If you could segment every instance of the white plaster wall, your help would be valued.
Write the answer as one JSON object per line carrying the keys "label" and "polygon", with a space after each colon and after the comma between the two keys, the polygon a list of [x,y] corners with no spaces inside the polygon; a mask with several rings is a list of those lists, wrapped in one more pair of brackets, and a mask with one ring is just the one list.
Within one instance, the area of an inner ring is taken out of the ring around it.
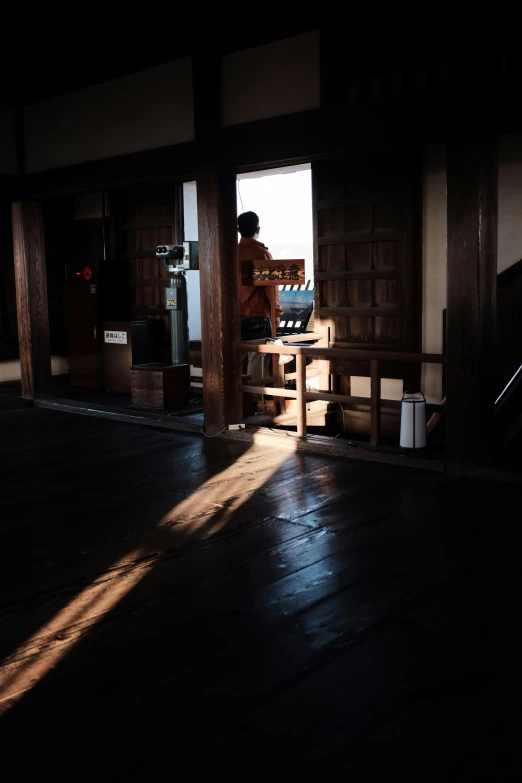
{"label": "white plaster wall", "polygon": [[499,140],[498,155],[499,167],[498,184],[499,188],[498,197],[498,248],[497,267],[499,274],[522,258],[522,133],[502,135]]}
{"label": "white plaster wall", "polygon": [[[18,360],[0,362],[0,382],[21,380],[21,376],[20,361]],[[68,358],[65,356],[58,355],[54,356],[51,356],[51,365],[52,375],[60,375],[69,373]]]}
{"label": "white plaster wall", "polygon": [[27,106],[24,110],[26,149],[26,167],[28,172],[35,172],[194,140],[191,57],[180,60]]}
{"label": "white plaster wall", "polygon": [[227,55],[222,58],[223,100],[223,124],[227,126],[319,108],[320,102],[319,30],[307,33]]}
{"label": "white plaster wall", "polygon": [[110,199],[106,197],[104,203],[103,198],[103,193],[99,192],[95,193],[88,193],[76,195],[73,200],[73,216],[74,220],[88,220],[99,219],[110,216]]}
{"label": "white plaster wall", "polygon": [[[188,314],[189,340],[201,340],[201,313],[200,290],[200,275],[199,271],[186,271],[187,285],[187,296]],[[183,183],[184,215],[184,241],[198,241],[197,205],[197,201],[196,182]],[[192,375],[196,374],[191,370]],[[198,368],[193,368],[194,371]]]}
{"label": "white plaster wall", "polygon": [[15,113],[13,108],[8,106],[0,105],[0,173],[5,174],[15,174],[17,166],[16,155]]}
{"label": "white plaster wall", "polygon": [[197,203],[197,196],[196,181],[183,183],[184,218],[184,241],[198,241],[198,226]]}
{"label": "white plaster wall", "polygon": [[[428,145],[424,150],[423,181],[423,204],[422,271],[423,293],[422,328],[422,351],[428,353],[441,353],[443,346],[443,311],[446,307],[447,295],[447,213],[446,190],[446,154],[444,144]],[[442,367],[438,365],[422,365],[422,389],[429,402],[440,402],[442,398]]]}
{"label": "white plaster wall", "polygon": [[[381,398],[388,400],[400,400],[403,392],[403,382],[399,379],[393,379],[381,378]],[[351,376],[351,393],[353,396],[366,397],[371,397],[371,383],[369,377],[355,376]]]}

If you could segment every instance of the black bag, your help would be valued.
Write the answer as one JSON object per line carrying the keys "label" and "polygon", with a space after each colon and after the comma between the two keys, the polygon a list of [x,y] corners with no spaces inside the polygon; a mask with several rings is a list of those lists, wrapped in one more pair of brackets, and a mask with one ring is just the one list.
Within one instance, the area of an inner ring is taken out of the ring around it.
{"label": "black bag", "polygon": [[271,319],[267,317],[254,317],[250,318],[241,318],[241,341],[259,339],[272,337]]}

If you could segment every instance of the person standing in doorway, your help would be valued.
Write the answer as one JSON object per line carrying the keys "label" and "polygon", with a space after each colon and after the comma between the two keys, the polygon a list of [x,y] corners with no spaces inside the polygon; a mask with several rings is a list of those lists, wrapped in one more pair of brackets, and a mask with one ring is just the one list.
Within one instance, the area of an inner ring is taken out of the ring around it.
{"label": "person standing in doorway", "polygon": [[[244,286],[240,281],[241,340],[272,338],[272,325],[271,320],[272,302],[275,306],[276,326],[279,325],[279,317],[282,313],[278,286]],[[260,231],[259,218],[255,212],[250,211],[242,214],[238,217],[238,230],[241,235],[238,252],[239,260],[239,271],[241,276],[241,263],[245,261],[269,261],[273,260],[268,248],[258,240]],[[256,381],[270,375],[270,355],[252,352],[243,355],[242,371]]]}

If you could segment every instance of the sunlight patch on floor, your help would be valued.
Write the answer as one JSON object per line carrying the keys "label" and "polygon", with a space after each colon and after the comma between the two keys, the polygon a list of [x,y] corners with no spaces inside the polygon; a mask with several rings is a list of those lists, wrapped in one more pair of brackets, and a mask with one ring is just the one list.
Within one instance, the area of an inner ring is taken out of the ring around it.
{"label": "sunlight patch on floor", "polygon": [[[4,661],[0,666],[0,711],[5,712],[52,670],[68,652],[155,567],[154,561],[148,561],[149,549],[140,545],[115,562]],[[170,510],[158,523],[158,527],[172,527],[172,533],[181,543],[192,536],[213,535],[226,527],[234,513],[264,485],[288,457],[286,448],[253,454],[250,449],[220,473],[209,478],[186,498]]]}

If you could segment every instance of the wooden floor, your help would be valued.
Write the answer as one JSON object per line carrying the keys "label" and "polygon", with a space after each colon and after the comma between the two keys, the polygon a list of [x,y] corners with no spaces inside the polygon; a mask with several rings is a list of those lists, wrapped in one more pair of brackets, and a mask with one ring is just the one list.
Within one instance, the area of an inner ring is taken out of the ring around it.
{"label": "wooden floor", "polygon": [[2,781],[140,781],[217,779],[219,772],[234,780],[384,781],[389,779],[519,781],[522,677],[520,487],[355,461],[348,462],[179,434],[36,408],[0,412],[1,493],[0,600],[0,753]]}

